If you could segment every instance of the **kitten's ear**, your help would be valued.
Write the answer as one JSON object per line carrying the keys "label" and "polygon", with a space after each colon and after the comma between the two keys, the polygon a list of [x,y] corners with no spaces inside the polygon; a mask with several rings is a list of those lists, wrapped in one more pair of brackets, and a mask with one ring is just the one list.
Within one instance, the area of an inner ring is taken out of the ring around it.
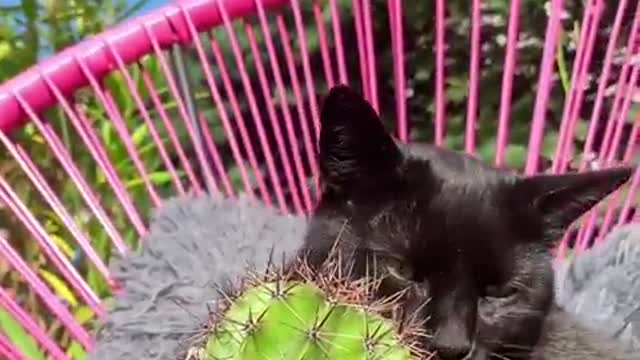
{"label": "kitten's ear", "polygon": [[623,184],[628,181],[633,172],[632,168],[616,168],[590,172],[555,175],[539,175],[521,179],[516,183],[514,188],[516,196],[519,200],[523,200],[539,212],[548,223],[562,228],[557,230],[563,230],[578,218]]}
{"label": "kitten's ear", "polygon": [[376,112],[364,98],[346,86],[338,86],[331,89],[324,101],[321,113],[321,127],[319,143],[319,158],[323,181],[330,188],[340,191],[347,191],[355,187],[359,188],[379,184],[381,180],[388,179],[402,161],[402,154],[391,136],[387,133]]}

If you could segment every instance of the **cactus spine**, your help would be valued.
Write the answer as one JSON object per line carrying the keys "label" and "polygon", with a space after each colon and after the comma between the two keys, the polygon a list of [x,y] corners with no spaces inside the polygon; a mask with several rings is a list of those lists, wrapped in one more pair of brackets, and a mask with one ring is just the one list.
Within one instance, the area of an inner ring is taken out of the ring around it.
{"label": "cactus spine", "polygon": [[302,258],[292,264],[278,268],[270,264],[266,272],[260,273],[251,272],[230,295],[228,291],[212,313],[209,325],[200,340],[190,351],[191,360],[290,360],[316,360],[333,359],[356,360],[409,360],[426,358],[427,354],[422,348],[423,338],[420,323],[404,312],[400,301],[402,293],[382,299],[374,295],[381,279],[369,278],[354,280],[343,274],[339,261],[328,261],[317,271],[311,269]]}

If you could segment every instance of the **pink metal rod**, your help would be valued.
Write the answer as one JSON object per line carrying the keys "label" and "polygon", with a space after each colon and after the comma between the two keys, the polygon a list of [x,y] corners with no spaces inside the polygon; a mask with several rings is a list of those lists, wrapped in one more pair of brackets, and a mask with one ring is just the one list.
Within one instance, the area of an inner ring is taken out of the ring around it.
{"label": "pink metal rod", "polygon": [[[273,128],[277,148],[281,157],[287,183],[292,194],[293,206],[297,213],[303,214],[304,212],[300,198],[296,186],[296,184],[292,169],[292,166],[287,153],[282,130],[277,119],[275,104],[271,101],[267,101],[266,104],[269,119]],[[268,82],[264,65],[261,59],[255,34],[250,24],[245,23],[245,32],[250,45],[260,83],[264,98],[268,98],[272,97]]]}
{"label": "pink metal rod", "polygon": [[[293,51],[291,47],[291,38],[285,24],[283,16],[279,15],[276,20],[279,32],[282,42],[285,54],[285,61],[291,80],[291,84],[296,102],[296,106],[298,117],[302,130],[302,135],[306,150],[307,158],[312,169],[317,169],[315,154],[312,151],[312,141],[304,110],[303,105],[303,98],[300,81],[295,68],[295,63]],[[313,207],[313,202],[307,190],[303,195],[307,209],[310,213]],[[300,177],[301,187],[306,188],[305,184],[307,176],[300,163],[298,171]],[[293,125],[290,118],[286,120],[289,134],[289,136],[292,140],[296,137],[293,132]],[[283,109],[287,103],[283,102]],[[296,140],[291,146],[298,142]]]}
{"label": "pink metal rod", "polygon": [[[315,139],[319,139],[320,126],[319,113],[313,76],[311,74],[306,40],[306,36],[302,19],[301,10],[297,0],[292,0],[291,4],[293,10],[299,45],[300,53],[302,60],[305,85],[310,106],[311,117],[314,123],[315,135],[311,131],[301,112],[299,112],[305,146],[311,168],[311,174],[314,178],[314,187],[319,190],[319,179],[316,175],[318,174],[318,165],[315,156]],[[294,58],[288,54],[293,54],[287,41],[284,46],[287,62],[292,79],[292,84],[295,96],[299,105],[298,109],[303,112],[302,107],[303,102],[301,89],[295,69],[294,62],[289,60]]]}
{"label": "pink metal rod", "polygon": [[[198,32],[209,29],[222,23],[222,19],[215,5],[219,1],[224,4],[230,19],[256,13],[256,0],[182,0],[158,9],[148,14],[116,26],[112,29],[84,41],[61,52],[57,55],[36,65],[0,86],[0,130],[6,132],[16,129],[27,122],[27,116],[12,92],[18,92],[27,100],[31,108],[38,113],[56,104],[58,99],[48,90],[47,84],[39,73],[45,73],[58,87],[65,96],[90,83],[74,58],[79,57],[87,64],[91,72],[98,78],[102,78],[111,72],[117,65],[106,45],[111,44],[124,63],[130,64],[147,54],[153,52],[153,46],[145,30],[146,24],[155,35],[155,39],[162,48],[167,48],[174,44],[191,40],[191,35],[181,9],[187,12]],[[263,8],[271,9],[286,4],[288,0],[261,0]]]}
{"label": "pink metal rod", "polygon": [[[283,190],[278,178],[272,152],[267,139],[264,125],[258,109],[255,94],[248,75],[247,69],[239,42],[225,8],[220,3],[219,10],[223,18],[225,29],[234,54],[235,62],[243,84],[244,92],[248,101],[250,110],[259,136],[261,148],[265,157],[269,174],[274,189],[276,194],[276,198],[281,211],[287,212],[286,202],[284,197]],[[227,68],[217,41],[213,36],[210,43],[219,68],[222,79],[239,125],[244,123],[243,117],[239,107],[239,103],[238,98],[231,84],[231,75]],[[255,154],[251,161],[255,161]],[[241,127],[242,132],[246,130]],[[263,181],[261,186],[265,186]],[[268,196],[265,200],[269,200]]]}
{"label": "pink metal rod", "polygon": [[15,348],[15,347],[9,339],[5,337],[4,333],[0,333],[0,358],[4,359],[15,360],[29,360],[20,350]]}
{"label": "pink metal rod", "polygon": [[10,293],[2,287],[0,287],[0,307],[5,309],[12,317],[22,324],[22,325],[29,334],[33,335],[40,345],[49,353],[53,360],[69,360],[69,359],[56,343],[49,337],[44,329],[34,321],[34,320],[12,297]]}
{"label": "pink metal rod", "polygon": [[311,203],[311,199],[308,187],[305,186],[306,175],[304,174],[301,155],[297,146],[298,140],[293,130],[292,117],[288,104],[282,72],[278,59],[276,55],[274,42],[264,8],[259,1],[257,11],[260,24],[264,38],[264,42],[269,55],[271,68],[275,82],[281,109],[285,124],[285,129],[293,155],[294,165],[300,186],[305,211],[310,211],[312,207]]}
{"label": "pink metal rod", "polygon": [[[13,248],[5,238],[0,236],[0,255],[6,260],[13,270],[20,274],[25,281],[38,296],[42,302],[48,309],[60,322],[68,331],[74,339],[78,341],[85,349],[92,349],[93,343],[90,334],[79,324],[64,304],[51,291],[38,275],[20,256]],[[2,308],[7,308],[3,304]]]}
{"label": "pink metal rod", "polygon": [[477,117],[479,89],[480,65],[480,48],[481,44],[480,40],[481,30],[481,0],[473,0],[472,11],[471,51],[469,89],[466,126],[465,145],[465,150],[471,154],[475,154],[476,150],[476,137]]}
{"label": "pink metal rod", "polygon": [[408,132],[406,99],[407,95],[404,58],[403,43],[402,5],[402,0],[388,0],[388,6],[390,17],[390,26],[393,46],[394,78],[396,98],[397,118],[397,131],[399,140],[406,143],[409,136]]}
{"label": "pink metal rod", "polygon": [[501,167],[504,165],[506,148],[508,144],[509,126],[509,120],[514,76],[515,72],[517,49],[517,45],[519,33],[520,0],[512,0],[509,12],[506,51],[501,90],[499,114],[499,120],[496,148],[496,153],[494,162],[496,166]]}
{"label": "pink metal rod", "polygon": [[540,69],[539,83],[535,101],[534,110],[529,141],[527,162],[526,160],[525,174],[531,175],[537,172],[539,155],[544,135],[545,119],[545,114],[552,86],[553,72],[555,52],[560,32],[560,13],[562,10],[562,0],[555,0],[551,2],[551,13],[548,21],[544,47]]}
{"label": "pink metal rod", "polygon": [[363,21],[362,26],[363,26],[365,39],[364,38],[365,54],[369,72],[367,76],[370,78],[369,87],[369,92],[372,105],[376,111],[380,112],[377,85],[377,76],[375,56],[374,41],[373,36],[371,7],[370,0],[362,0],[362,4],[361,9]]}
{"label": "pink metal rod", "polygon": [[435,5],[436,19],[435,30],[436,34],[435,47],[436,66],[435,97],[435,145],[440,146],[444,145],[446,113],[445,64],[445,0],[436,0]]}
{"label": "pink metal rod", "polygon": [[318,3],[314,3],[313,7],[315,22],[318,32],[318,36],[322,59],[323,67],[325,75],[325,80],[327,83],[328,87],[333,87],[335,84],[334,74],[332,66],[332,63],[329,51],[329,46],[327,32],[322,13],[322,8]]}
{"label": "pink metal rod", "polygon": [[[249,179],[248,173],[243,161],[238,140],[232,129],[229,116],[224,106],[220,92],[214,79],[210,64],[203,46],[199,41],[195,41],[194,45],[208,85],[209,87],[213,105],[217,108],[224,129],[230,145],[235,162],[239,169],[245,190],[251,199],[255,199],[255,193]],[[201,160],[205,174],[208,179],[208,183],[213,185],[215,182],[211,173],[211,169],[207,166],[202,147],[196,140],[195,131],[189,122],[186,124],[193,142],[197,151],[198,156]],[[185,8],[183,14],[188,28],[193,38],[198,38],[198,33],[192,18]],[[218,12],[216,7],[215,11]]]}
{"label": "pink metal rod", "polygon": [[344,84],[348,84],[348,77],[346,69],[344,50],[342,38],[342,31],[340,21],[340,15],[338,7],[336,0],[329,0],[329,4],[331,13],[332,25],[333,29],[334,41],[336,49],[336,60],[338,64],[339,79],[339,83]]}
{"label": "pink metal rod", "polygon": [[[264,177],[261,172],[257,159],[255,150],[249,137],[247,123],[241,111],[238,98],[231,84],[231,74],[224,61],[223,56],[216,38],[212,36],[210,44],[216,64],[222,78],[222,86],[230,103],[234,122],[238,126],[240,142],[245,151],[248,156],[248,162],[252,169],[263,200],[267,206],[271,206],[272,201],[268,191]],[[229,22],[225,20],[225,28],[227,28],[228,33],[232,33],[229,27],[231,26]],[[239,51],[237,43],[232,40],[234,51]],[[264,137],[260,138],[263,149],[266,146]],[[223,19],[228,20],[224,14]],[[256,120],[260,121],[259,115]],[[241,69],[239,72],[244,73]]]}
{"label": "pink metal rod", "polygon": [[[600,77],[594,106],[590,120],[586,139],[584,147],[582,151],[584,155],[580,164],[579,171],[585,171],[589,164],[588,160],[593,151],[596,130],[603,117],[601,116],[605,97],[605,91],[609,83],[610,73],[613,62],[613,58],[621,31],[624,14],[627,10],[628,0],[621,0],[618,5],[618,8],[612,29],[609,38],[609,42],[604,59],[604,65]],[[582,249],[584,248],[582,244],[585,244],[588,236],[587,231],[588,224],[594,221],[595,217],[593,211],[588,218],[582,221],[578,235],[578,247]]]}
{"label": "pink metal rod", "polygon": [[[605,58],[605,67],[598,90],[594,110],[584,151],[585,154],[590,154],[592,150],[597,124],[600,119],[599,115],[605,98],[605,90],[608,83],[608,77],[613,58],[613,54],[615,50],[614,44],[621,30],[622,20],[625,11],[632,11],[626,8],[628,2],[624,0],[620,2],[612,31],[610,45],[607,50]],[[631,59],[634,52],[630,51],[626,54],[625,62],[623,66],[616,86],[617,90],[606,128],[601,151],[598,155],[598,159],[599,163],[603,163],[605,159],[611,138],[613,133],[612,128],[615,122],[614,114],[618,112],[619,101],[626,92],[621,89],[626,88],[625,83],[628,75]],[[591,210],[586,220],[582,222],[579,234],[578,242],[581,250],[585,249],[588,241],[592,235],[600,206],[598,205]],[[636,42],[637,33],[640,28],[640,3],[635,8],[635,16],[633,21],[632,30],[627,41],[626,48],[632,50]],[[585,169],[587,165],[585,161],[581,165],[581,170]]]}
{"label": "pink metal rod", "polygon": [[589,1],[587,5],[582,22],[582,26],[577,48],[577,54],[572,69],[572,74],[570,86],[564,106],[560,131],[552,166],[552,171],[555,173],[566,171],[566,166],[571,157],[570,151],[573,139],[575,127],[578,120],[578,114],[585,89],[584,85],[591,61],[592,52],[595,44],[596,34],[598,27],[599,16],[602,12],[603,8],[601,1]]}
{"label": "pink metal rod", "polygon": [[368,77],[368,64],[366,60],[366,51],[364,41],[364,31],[362,21],[362,14],[360,8],[361,7],[360,0],[352,0],[352,10],[353,16],[357,39],[357,45],[360,73],[362,84],[362,92],[365,98],[371,101],[368,82],[370,80]]}
{"label": "pink metal rod", "polygon": [[[145,31],[153,46],[154,51],[159,63],[166,82],[171,93],[177,104],[180,116],[183,122],[187,123],[191,121],[186,109],[185,105],[179,93],[177,85],[172,72],[159,45],[155,35],[149,28],[149,26],[145,26]],[[187,174],[196,193],[200,193],[202,188],[196,176],[190,161],[187,158],[185,150],[180,142],[176,131],[171,120],[169,119],[166,111],[158,99],[155,102],[166,131],[168,134],[181,162],[183,168]]]}

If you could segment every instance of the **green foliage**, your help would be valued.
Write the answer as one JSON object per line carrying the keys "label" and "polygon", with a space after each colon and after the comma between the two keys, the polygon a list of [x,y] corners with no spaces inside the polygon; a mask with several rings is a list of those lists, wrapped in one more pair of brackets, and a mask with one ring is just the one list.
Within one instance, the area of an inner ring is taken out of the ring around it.
{"label": "green foliage", "polygon": [[7,335],[10,340],[27,358],[35,360],[45,360],[46,358],[44,354],[39,349],[34,340],[18,322],[8,313],[2,309],[0,309],[0,327]]}
{"label": "green foliage", "polygon": [[21,0],[17,6],[0,6],[0,83],[10,78],[41,59],[57,52],[83,39],[89,35],[97,33],[129,16],[132,12],[141,7],[148,0],[141,0],[132,6],[128,5],[126,0],[112,0],[108,1],[90,0],[48,0],[44,1],[30,0]]}
{"label": "green foliage", "polygon": [[[141,7],[148,0],[142,0],[130,6],[126,0],[99,1],[95,0],[21,0],[17,6],[0,6],[0,84],[43,59],[122,20]],[[49,184],[62,201],[102,258],[108,260],[111,254],[111,243],[102,226],[94,219],[87,205],[65,171],[51,155],[51,150],[34,124],[30,124],[12,136],[27,152]],[[45,202],[4,148],[0,153],[0,173],[9,181],[19,197],[33,213],[62,252],[71,259],[75,259],[80,273],[99,296],[106,297],[110,294],[109,286],[100,273],[83,258],[82,252],[59,217]],[[0,228],[9,234],[10,242],[57,296],[68,305],[78,322],[90,328],[96,314],[79,300],[77,295],[44,256],[43,252],[17,219],[1,209]],[[82,141],[76,134],[67,116],[59,109],[52,109],[43,114],[61,137],[63,144],[94,191],[102,196],[103,205],[118,227],[125,227],[124,216],[108,187],[103,173],[97,169]],[[20,276],[0,265],[0,281],[9,288],[17,290],[17,299],[30,314],[66,351],[69,357],[75,360],[86,359],[85,351],[62,330],[59,322],[50,316],[35,295],[28,291]],[[139,177],[113,128],[112,123],[95,101],[84,108],[94,124],[102,130],[99,136],[104,142],[111,161],[119,165],[116,170],[127,185],[137,206],[145,206],[145,200],[140,199]],[[148,148],[151,140],[144,123],[138,122],[124,83],[116,80],[106,85],[114,94],[115,100],[123,103],[125,121],[135,135],[135,144],[141,149]],[[31,359],[44,359],[45,357],[34,340],[6,312],[0,312],[0,329]],[[149,165],[153,181],[160,186],[166,184],[166,175],[153,169],[155,155],[148,152],[140,154]],[[136,235],[131,229],[124,233],[130,243],[136,242]]]}
{"label": "green foliage", "polygon": [[[158,60],[151,54],[126,67],[134,84],[130,89],[121,73],[113,72],[102,83],[115,104],[116,113],[109,113],[94,93],[84,88],[70,99],[79,113],[85,115],[140,215],[146,219],[153,204],[130,149],[123,140],[129,138],[160,197],[174,192],[174,178],[168,171],[153,139],[149,120],[160,130],[159,138],[173,157],[176,153],[164,127],[160,110],[151,99],[151,90],[144,82],[143,71],[150,76],[165,114],[175,128],[182,145],[192,143]],[[38,61],[123,19],[144,4],[143,0],[128,8],[125,0],[46,0],[22,0],[18,6],[0,8],[0,82],[12,77]],[[434,135],[434,1],[403,1],[407,90],[407,106],[411,127],[410,140],[432,142]],[[525,163],[547,17],[544,0],[523,0],[522,7],[516,71],[509,115],[509,142],[506,151],[506,166],[521,170]],[[491,163],[495,156],[509,0],[483,1],[481,80],[477,130],[477,156]],[[469,1],[449,0],[447,4],[446,61],[446,145],[461,150],[465,141],[466,102],[468,97],[470,12]],[[28,153],[101,257],[108,262],[113,252],[112,240],[62,166],[51,154],[51,150],[34,123],[11,135]],[[64,254],[69,257],[93,290],[106,301],[112,295],[107,281],[86,259],[66,227],[3,148],[0,152],[0,171]],[[95,162],[67,115],[59,107],[44,112],[43,117],[61,138],[64,147],[109,217],[131,247],[137,244],[138,236],[113,191],[104,172]],[[580,1],[569,1],[565,4],[568,16],[563,21],[563,34],[556,53],[556,70],[558,75],[547,111],[547,126],[540,157],[547,162],[554,157],[563,102],[568,88],[582,10]],[[9,212],[0,208],[0,229],[7,230],[11,243],[32,268],[37,270],[55,294],[65,301],[78,321],[90,329],[96,317],[49,262],[31,236]],[[203,116],[217,144],[232,184],[237,189],[242,187],[241,172],[232,156],[220,118],[220,107],[213,102],[201,63],[191,47],[184,47],[193,103],[198,114]],[[395,118],[393,67],[386,0],[373,0],[372,4],[375,48],[382,115],[389,121]],[[213,37],[219,45],[245,122],[251,123],[251,114],[227,31],[221,27],[201,36],[211,71],[222,94],[222,106],[236,124],[237,117],[220,80],[222,73],[213,56],[209,41]],[[19,302],[54,337],[73,359],[82,359],[86,354],[61,328],[16,274],[4,268],[0,261],[0,281],[18,293]],[[305,32],[317,96],[327,89],[320,60],[319,37],[311,1],[302,1]],[[346,44],[348,73],[354,87],[361,85],[351,1],[339,0],[341,23]],[[243,60],[254,90],[259,92],[255,61],[242,22],[235,22],[234,26]],[[285,12],[283,18],[288,27],[302,95],[309,100],[302,68],[299,36],[291,12]],[[270,82],[272,99],[278,106],[288,106],[296,126],[308,116],[305,108],[299,116],[290,80],[285,78],[286,92],[283,105],[274,84]],[[585,139],[591,100],[596,85],[593,81],[586,90],[586,104],[581,113],[574,140],[577,155]],[[273,79],[262,33],[255,17],[250,17],[268,78]],[[24,334],[3,316],[0,327],[29,351],[32,343],[21,338]],[[333,40],[328,1],[322,0],[323,14],[330,48]],[[278,55],[282,55],[282,48],[274,20],[270,26]],[[122,118],[127,129],[124,133],[113,124],[114,116]],[[286,56],[278,56],[280,70],[287,75]],[[191,148],[187,149],[190,163],[199,166]],[[600,55],[607,42],[598,42],[594,51]],[[141,108],[132,96],[137,91],[144,103]],[[634,105],[629,116],[631,122],[640,107]],[[310,286],[303,285],[299,293],[313,293]],[[601,22],[612,23],[608,11]],[[177,175],[182,181],[185,174],[179,169]],[[331,321],[328,326],[346,326]],[[254,150],[261,148],[255,138]],[[268,118],[261,108],[262,119]],[[317,296],[313,301],[322,304]]]}

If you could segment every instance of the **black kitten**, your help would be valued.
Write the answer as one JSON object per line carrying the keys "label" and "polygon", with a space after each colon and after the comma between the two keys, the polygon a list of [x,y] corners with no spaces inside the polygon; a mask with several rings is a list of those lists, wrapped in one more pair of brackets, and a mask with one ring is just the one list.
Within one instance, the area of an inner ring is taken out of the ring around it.
{"label": "black kitten", "polygon": [[374,263],[386,276],[383,288],[386,293],[408,287],[414,287],[412,302],[423,304],[421,312],[432,335],[428,345],[444,359],[529,358],[541,338],[546,318],[552,308],[553,274],[549,247],[574,220],[625,182],[631,175],[631,169],[615,169],[588,173],[557,176],[543,175],[525,178],[495,169],[471,157],[422,145],[399,145],[387,133],[372,107],[359,95],[342,85],[331,90],[323,105],[319,146],[322,186],[322,198],[311,221],[304,248],[312,264],[320,264],[339,238],[337,249],[349,251],[356,259],[354,275],[364,277],[367,266]]}

